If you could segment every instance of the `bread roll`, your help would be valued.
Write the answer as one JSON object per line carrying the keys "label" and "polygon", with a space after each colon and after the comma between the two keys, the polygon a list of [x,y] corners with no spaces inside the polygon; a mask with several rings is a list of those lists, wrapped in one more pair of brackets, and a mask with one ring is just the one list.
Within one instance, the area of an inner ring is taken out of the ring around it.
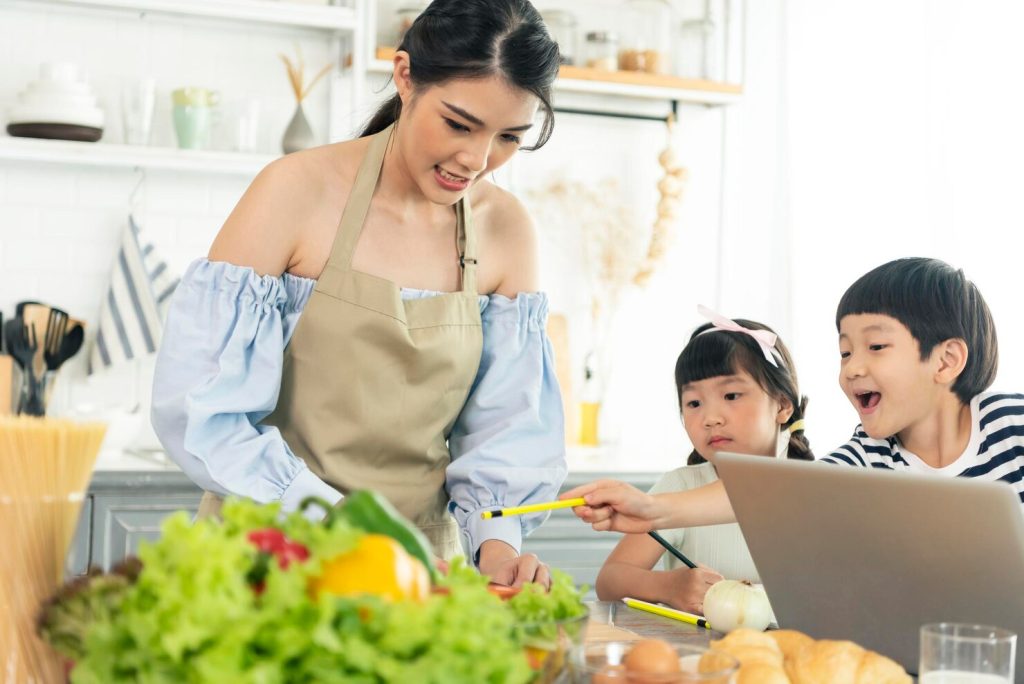
{"label": "bread roll", "polygon": [[731,655],[740,661],[741,670],[747,666],[760,663],[781,669],[784,663],[783,655],[775,641],[764,633],[749,629],[738,629],[731,632],[723,639],[711,642],[711,648]]}
{"label": "bread roll", "polygon": [[782,667],[761,662],[743,665],[739,672],[735,680],[735,684],[790,684],[790,681],[785,671]]}

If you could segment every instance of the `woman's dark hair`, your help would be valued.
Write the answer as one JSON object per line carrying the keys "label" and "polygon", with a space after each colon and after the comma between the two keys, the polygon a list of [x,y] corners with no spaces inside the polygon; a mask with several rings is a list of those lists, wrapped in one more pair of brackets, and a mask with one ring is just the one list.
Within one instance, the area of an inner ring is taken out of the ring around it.
{"label": "woman's dark hair", "polygon": [[[682,389],[688,384],[715,377],[732,375],[742,370],[748,373],[768,395],[780,401],[786,399],[793,407],[793,413],[782,427],[788,428],[804,417],[808,400],[800,395],[796,371],[790,353],[779,338],[775,343],[777,366],[770,365],[756,340],[747,334],[720,330],[704,333],[714,327],[711,322],[697,328],[678,357],[675,368],[676,393],[682,411]],[[790,432],[788,459],[814,460],[813,454],[802,428]],[[768,326],[747,319],[734,319],[734,322],[745,328],[773,332]],[[695,448],[688,457],[688,465],[704,464],[705,460]]]}
{"label": "woman's dark hair", "polygon": [[[416,88],[440,84],[456,78],[481,78],[499,74],[511,85],[538,96],[546,115],[536,144],[524,150],[538,149],[546,143],[552,134],[554,122],[551,100],[551,87],[558,74],[560,59],[558,45],[551,37],[539,13],[528,0],[434,0],[418,17],[406,33],[397,50],[409,53],[411,80]],[[362,131],[360,138],[376,133],[398,120],[403,105],[397,93],[380,107]]]}
{"label": "woman's dark hair", "polygon": [[963,339],[968,349],[966,365],[951,387],[963,405],[969,405],[973,397],[987,389],[995,379],[998,367],[998,346],[995,325],[989,309],[977,286],[965,276],[964,272],[938,259],[914,257],[898,259],[879,266],[861,277],[845,292],[837,308],[836,325],[838,332],[842,318],[848,315],[865,314],[882,314],[896,319],[907,328],[918,343],[921,361],[928,359],[937,344],[950,339]]}

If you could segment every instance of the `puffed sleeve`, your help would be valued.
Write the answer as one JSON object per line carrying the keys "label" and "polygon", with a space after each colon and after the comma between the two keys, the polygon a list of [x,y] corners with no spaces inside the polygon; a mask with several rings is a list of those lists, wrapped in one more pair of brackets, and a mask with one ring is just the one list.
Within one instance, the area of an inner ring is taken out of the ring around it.
{"label": "puffed sleeve", "polygon": [[545,332],[548,303],[543,293],[521,294],[514,299],[491,294],[482,312],[483,348],[479,370],[467,401],[448,438],[452,461],[447,470],[447,487],[451,501],[448,507],[458,522],[471,557],[477,561],[479,547],[486,539],[499,539],[520,550],[523,538],[546,519],[546,513],[481,520],[480,511],[554,500],[566,475],[564,417],[551,344]]}
{"label": "puffed sleeve", "polygon": [[336,503],[342,495],[310,471],[304,462],[292,452],[276,428],[258,424],[276,408],[282,374],[284,350],[316,281],[285,274],[281,277],[259,276],[254,269],[200,259],[189,266],[172,300],[156,364],[153,390],[152,419],[154,429],[171,459],[202,489],[221,495],[241,495],[262,503],[281,501],[284,511],[294,510],[305,496],[317,495]]}

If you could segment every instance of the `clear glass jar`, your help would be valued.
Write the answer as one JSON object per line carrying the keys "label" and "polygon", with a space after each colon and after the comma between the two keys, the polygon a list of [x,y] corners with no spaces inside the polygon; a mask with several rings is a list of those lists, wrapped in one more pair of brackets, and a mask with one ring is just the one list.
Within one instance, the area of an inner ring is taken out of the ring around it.
{"label": "clear glass jar", "polygon": [[559,46],[561,64],[570,65],[576,64],[578,60],[577,31],[577,19],[572,13],[562,10],[544,10],[541,15],[552,37]]}
{"label": "clear glass jar", "polygon": [[616,33],[605,31],[594,31],[586,34],[585,39],[583,67],[612,71],[616,70],[618,66],[619,39]]}
{"label": "clear glass jar", "polygon": [[396,47],[400,44],[403,39],[405,34],[415,21],[418,16],[424,11],[429,4],[429,1],[412,2],[403,2],[396,10],[393,32],[392,45]]}
{"label": "clear glass jar", "polygon": [[701,16],[693,17],[681,22],[679,26],[678,40],[675,44],[675,72],[679,77],[722,81],[726,80],[725,65],[726,67],[725,40],[729,17],[726,0],[707,0],[704,5],[704,11]]}
{"label": "clear glass jar", "polygon": [[625,20],[626,32],[621,49],[618,55],[618,66],[620,70],[644,72],[655,74],[666,74],[670,72],[672,33],[672,7],[667,0],[628,0]]}

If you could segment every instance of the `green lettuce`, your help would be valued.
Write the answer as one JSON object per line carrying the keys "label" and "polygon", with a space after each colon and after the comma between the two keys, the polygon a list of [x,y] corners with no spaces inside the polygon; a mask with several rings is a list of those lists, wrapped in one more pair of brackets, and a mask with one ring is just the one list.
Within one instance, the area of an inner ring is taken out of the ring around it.
{"label": "green lettuce", "polygon": [[[64,638],[77,661],[71,675],[73,684],[161,684],[250,682],[254,684],[358,683],[377,684],[420,682],[440,684],[530,682],[535,676],[523,650],[528,640],[520,627],[524,622],[550,622],[587,613],[569,577],[555,570],[551,593],[530,586],[507,603],[487,591],[485,578],[456,560],[441,584],[446,589],[421,602],[387,602],[373,596],[341,597],[309,591],[323,561],[355,548],[364,532],[341,522],[328,527],[294,514],[281,518],[279,507],[238,500],[225,503],[222,522],[203,520],[193,523],[184,512],[166,519],[160,540],[140,547],[142,570],[131,583],[119,582],[114,608],[81,610],[76,625],[87,621],[79,640]],[[269,562],[261,593],[254,591],[247,577],[259,553],[246,537],[250,531],[270,527],[281,529],[287,537],[308,547],[309,561],[292,563],[285,569]],[[101,589],[109,591],[107,584],[86,587],[79,600],[93,607]]]}

